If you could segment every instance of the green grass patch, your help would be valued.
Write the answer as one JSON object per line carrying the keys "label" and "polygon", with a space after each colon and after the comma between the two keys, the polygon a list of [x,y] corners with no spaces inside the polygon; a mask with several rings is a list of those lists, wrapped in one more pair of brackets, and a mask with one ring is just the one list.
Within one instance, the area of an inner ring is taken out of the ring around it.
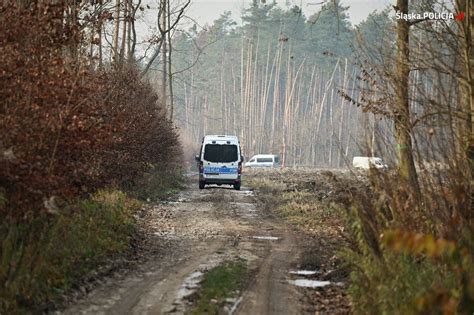
{"label": "green grass patch", "polygon": [[[404,248],[421,248],[429,245],[433,251],[442,246],[442,242],[438,241],[426,246],[420,233],[413,237],[396,239],[394,245],[389,247],[375,237],[370,237],[363,222],[355,213],[348,212],[348,221],[354,241],[353,247],[345,249],[341,256],[351,268],[351,280],[348,292],[351,298],[354,314],[472,314],[474,310],[474,286],[473,282],[474,268],[472,262],[471,250],[463,249],[457,244],[455,253],[448,255],[433,257],[426,253],[416,250],[409,250]],[[374,222],[373,217],[370,217],[372,225]]]}
{"label": "green grass patch", "polygon": [[140,200],[155,201],[168,197],[176,193],[184,187],[184,170],[179,166],[170,166],[165,169],[160,167],[152,166],[150,170],[143,177],[130,187],[126,187],[134,197]]}
{"label": "green grass patch", "polygon": [[[448,269],[446,265],[432,262],[426,259],[418,259],[405,255],[395,255],[385,252],[383,260],[377,260],[372,256],[366,256],[353,253],[345,256],[346,261],[350,261],[353,266],[351,274],[351,283],[348,291],[353,303],[353,309],[356,314],[443,314],[442,308],[437,303],[442,303],[441,299],[445,298],[441,292],[434,294],[433,287],[442,288],[451,288],[446,293],[450,291],[454,294],[459,296],[459,284],[453,272]],[[429,301],[429,310],[422,311],[424,300]],[[436,300],[432,302],[430,296]]]}
{"label": "green grass patch", "polygon": [[202,282],[201,287],[197,294],[197,299],[191,314],[197,315],[202,314],[219,314],[226,298],[235,297],[237,290],[241,290],[245,284],[248,273],[247,267],[245,262],[241,260],[227,262],[212,269],[206,274]]}
{"label": "green grass patch", "polygon": [[39,305],[58,296],[66,291],[79,279],[102,263],[110,256],[123,252],[128,249],[134,229],[134,220],[133,215],[140,206],[139,202],[128,198],[121,191],[98,191],[91,199],[79,201],[60,208],[57,214],[51,215],[42,215],[28,221],[19,223],[3,218],[0,224],[0,314],[29,312]]}

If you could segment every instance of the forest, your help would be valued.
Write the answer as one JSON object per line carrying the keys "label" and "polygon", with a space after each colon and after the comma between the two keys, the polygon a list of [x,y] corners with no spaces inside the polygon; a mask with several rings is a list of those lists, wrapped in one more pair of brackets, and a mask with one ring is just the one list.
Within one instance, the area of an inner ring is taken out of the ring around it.
{"label": "forest", "polygon": [[[387,160],[394,162],[397,153],[393,150],[392,119],[396,91],[393,85],[397,69],[395,45],[397,30],[392,8],[372,13],[358,25],[351,25],[346,7],[337,2],[330,2],[322,6],[320,11],[307,18],[299,6],[283,9],[274,3],[249,6],[242,15],[242,26],[232,20],[229,12],[225,13],[210,26],[199,30],[194,26],[187,30],[177,31],[173,41],[173,100],[177,125],[196,143],[205,134],[214,133],[235,134],[241,137],[247,157],[260,153],[280,154],[286,166],[344,167],[356,155],[384,155]],[[408,100],[415,124],[414,133],[420,133],[419,148],[427,151],[424,134],[431,129],[430,143],[443,142],[442,146],[447,145],[454,128],[435,121],[443,105],[451,106],[455,94],[453,90],[439,92],[440,86],[456,86],[458,81],[453,66],[457,37],[454,31],[455,21],[438,21],[413,25],[410,35],[410,59],[421,68],[410,72],[409,79],[414,82],[409,90]],[[449,67],[450,74],[441,73],[430,64],[434,57],[442,67]],[[409,10],[430,11],[427,3],[419,3]],[[440,92],[443,96],[443,103],[429,104]],[[443,162],[438,151],[433,161]],[[424,55],[427,48],[432,55]]]}
{"label": "forest", "polygon": [[[386,47],[391,47],[395,39],[394,22],[387,10],[370,14],[366,20],[355,26],[350,23],[346,7],[338,3],[329,2],[313,15],[306,17],[299,6],[283,9],[275,4],[253,5],[246,9],[242,17],[243,24],[239,26],[230,16],[230,12],[225,13],[210,26],[198,31],[196,26],[176,34],[173,43],[173,93],[177,125],[196,142],[204,134],[221,133],[238,135],[242,140],[245,153],[248,157],[260,153],[280,154],[284,165],[293,166],[346,167],[349,158],[355,155],[364,155],[370,151],[364,146],[367,127],[374,133],[386,134],[390,124],[382,115],[364,113],[366,109],[360,111],[361,100],[372,97],[362,92],[367,86],[368,78],[362,78],[364,66],[377,61]],[[371,153],[385,153],[386,148],[379,147]]]}

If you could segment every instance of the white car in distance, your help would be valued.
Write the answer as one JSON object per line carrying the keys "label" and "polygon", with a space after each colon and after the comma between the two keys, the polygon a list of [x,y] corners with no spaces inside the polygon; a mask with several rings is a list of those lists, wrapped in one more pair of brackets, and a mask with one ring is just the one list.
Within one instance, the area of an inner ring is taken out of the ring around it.
{"label": "white car in distance", "polygon": [[279,167],[280,165],[280,161],[278,156],[277,155],[269,154],[259,154],[254,156],[249,160],[249,161],[244,164],[245,167],[252,168],[272,168]]}

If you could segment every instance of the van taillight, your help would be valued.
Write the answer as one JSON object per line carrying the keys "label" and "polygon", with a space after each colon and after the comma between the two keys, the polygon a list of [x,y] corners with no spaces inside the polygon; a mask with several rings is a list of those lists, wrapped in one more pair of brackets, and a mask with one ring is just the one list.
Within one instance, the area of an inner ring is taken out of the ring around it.
{"label": "van taillight", "polygon": [[202,160],[199,164],[199,172],[202,173],[203,173],[203,164]]}
{"label": "van taillight", "polygon": [[238,165],[238,174],[241,174],[242,172],[242,162],[239,162]]}

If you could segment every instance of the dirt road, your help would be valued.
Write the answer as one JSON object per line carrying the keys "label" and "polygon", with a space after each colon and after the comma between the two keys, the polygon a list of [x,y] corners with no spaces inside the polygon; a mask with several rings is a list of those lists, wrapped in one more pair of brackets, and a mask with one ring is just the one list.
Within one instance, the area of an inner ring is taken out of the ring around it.
{"label": "dirt road", "polygon": [[294,274],[301,264],[303,252],[308,249],[309,240],[259,205],[253,191],[245,187],[238,191],[225,187],[212,187],[199,191],[195,179],[191,177],[188,186],[174,200],[158,204],[148,210],[140,220],[150,238],[148,242],[158,245],[155,256],[134,270],[113,276],[89,292],[77,302],[60,312],[66,314],[181,314],[189,311],[200,282],[208,270],[224,262],[237,259],[245,261],[250,271],[245,289],[232,299],[227,299],[227,304],[223,306],[224,313],[241,314],[301,314],[306,312],[302,304],[304,292],[288,281],[305,276]]}

